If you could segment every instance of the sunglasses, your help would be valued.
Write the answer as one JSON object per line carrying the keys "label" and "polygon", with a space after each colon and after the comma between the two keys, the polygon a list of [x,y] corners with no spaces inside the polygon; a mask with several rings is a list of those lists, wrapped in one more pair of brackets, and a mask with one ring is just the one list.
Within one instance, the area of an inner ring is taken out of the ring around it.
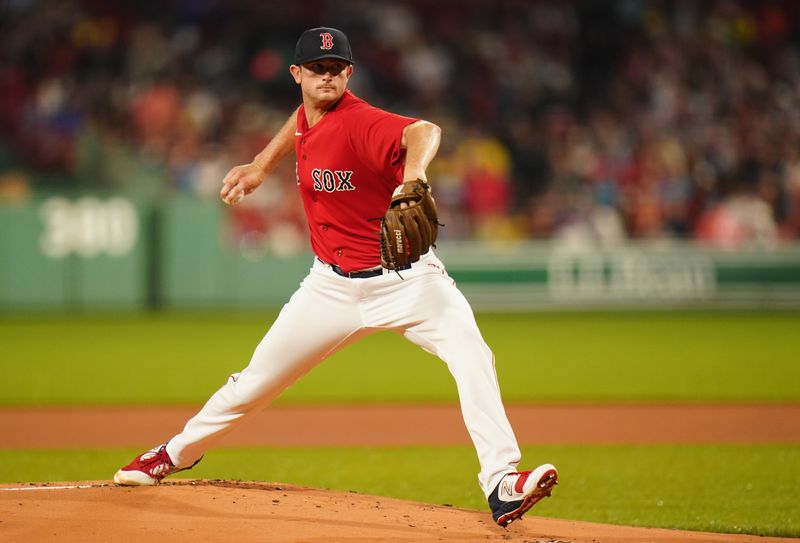
{"label": "sunglasses", "polygon": [[311,62],[302,66],[318,75],[323,75],[329,72],[333,76],[337,76],[348,67],[348,64],[343,62],[329,62],[325,63],[321,62]]}

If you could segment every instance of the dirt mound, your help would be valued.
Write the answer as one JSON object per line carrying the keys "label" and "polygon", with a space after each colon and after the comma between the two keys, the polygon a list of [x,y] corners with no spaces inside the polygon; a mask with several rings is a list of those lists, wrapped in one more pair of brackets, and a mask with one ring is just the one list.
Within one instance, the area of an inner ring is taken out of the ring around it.
{"label": "dirt mound", "polygon": [[289,542],[320,542],[505,541],[533,543],[642,543],[646,542],[717,543],[777,543],[797,540],[624,527],[542,518],[530,514],[505,530],[492,523],[489,513],[351,493],[344,493],[274,483],[176,480],[153,487],[125,488],[105,482],[39,483],[0,485],[0,540],[7,542],[57,541],[61,543],[82,542],[140,542],[145,540],[246,542],[251,541]]}

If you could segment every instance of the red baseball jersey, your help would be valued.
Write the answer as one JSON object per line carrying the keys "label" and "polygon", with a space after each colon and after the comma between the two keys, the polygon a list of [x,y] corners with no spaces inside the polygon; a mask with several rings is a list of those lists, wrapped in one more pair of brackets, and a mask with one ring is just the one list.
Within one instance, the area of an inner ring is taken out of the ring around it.
{"label": "red baseball jersey", "polygon": [[380,220],[389,204],[393,190],[401,183],[405,161],[405,150],[401,149],[402,130],[417,120],[387,112],[370,105],[347,90],[342,97],[315,126],[309,129],[303,105],[298,110],[296,136],[297,180],[309,225],[312,251],[323,261],[337,265],[347,272],[380,265]]}

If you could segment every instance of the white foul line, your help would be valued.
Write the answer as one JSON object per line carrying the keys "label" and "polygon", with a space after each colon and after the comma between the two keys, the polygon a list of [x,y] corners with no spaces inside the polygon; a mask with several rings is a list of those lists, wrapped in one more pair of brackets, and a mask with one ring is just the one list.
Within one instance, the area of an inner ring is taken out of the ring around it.
{"label": "white foul line", "polygon": [[0,487],[0,491],[19,491],[42,490],[50,490],[73,489],[98,488],[106,485],[65,485],[63,486],[35,486],[27,487],[5,488]]}

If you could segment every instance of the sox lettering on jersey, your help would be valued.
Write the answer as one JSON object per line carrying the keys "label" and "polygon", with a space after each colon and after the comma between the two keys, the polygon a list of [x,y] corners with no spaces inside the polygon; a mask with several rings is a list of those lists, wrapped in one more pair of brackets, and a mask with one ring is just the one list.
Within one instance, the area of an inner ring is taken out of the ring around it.
{"label": "sox lettering on jersey", "polygon": [[314,184],[314,191],[321,191],[329,192],[340,191],[350,191],[355,190],[355,186],[351,182],[353,171],[334,171],[316,168],[311,171]]}
{"label": "sox lettering on jersey", "polygon": [[[402,181],[404,164],[402,158],[385,165],[385,157],[395,157],[400,148],[399,139],[405,126],[413,123],[414,119],[388,113],[373,107],[346,90],[339,102],[313,128],[309,127],[304,105],[298,110],[295,143],[299,181],[298,187],[310,225],[310,239],[312,248],[323,261],[337,264],[347,271],[369,268],[380,263],[375,222],[368,219],[384,216],[388,204],[389,193]],[[322,225],[336,226],[325,230]],[[345,214],[341,211],[344,205],[348,208]],[[340,46],[334,35],[335,47]],[[392,234],[392,246],[396,245]]]}
{"label": "sox lettering on jersey", "polygon": [[321,33],[320,35],[322,42],[320,49],[325,50],[329,50],[333,48],[333,37],[331,33]]}

